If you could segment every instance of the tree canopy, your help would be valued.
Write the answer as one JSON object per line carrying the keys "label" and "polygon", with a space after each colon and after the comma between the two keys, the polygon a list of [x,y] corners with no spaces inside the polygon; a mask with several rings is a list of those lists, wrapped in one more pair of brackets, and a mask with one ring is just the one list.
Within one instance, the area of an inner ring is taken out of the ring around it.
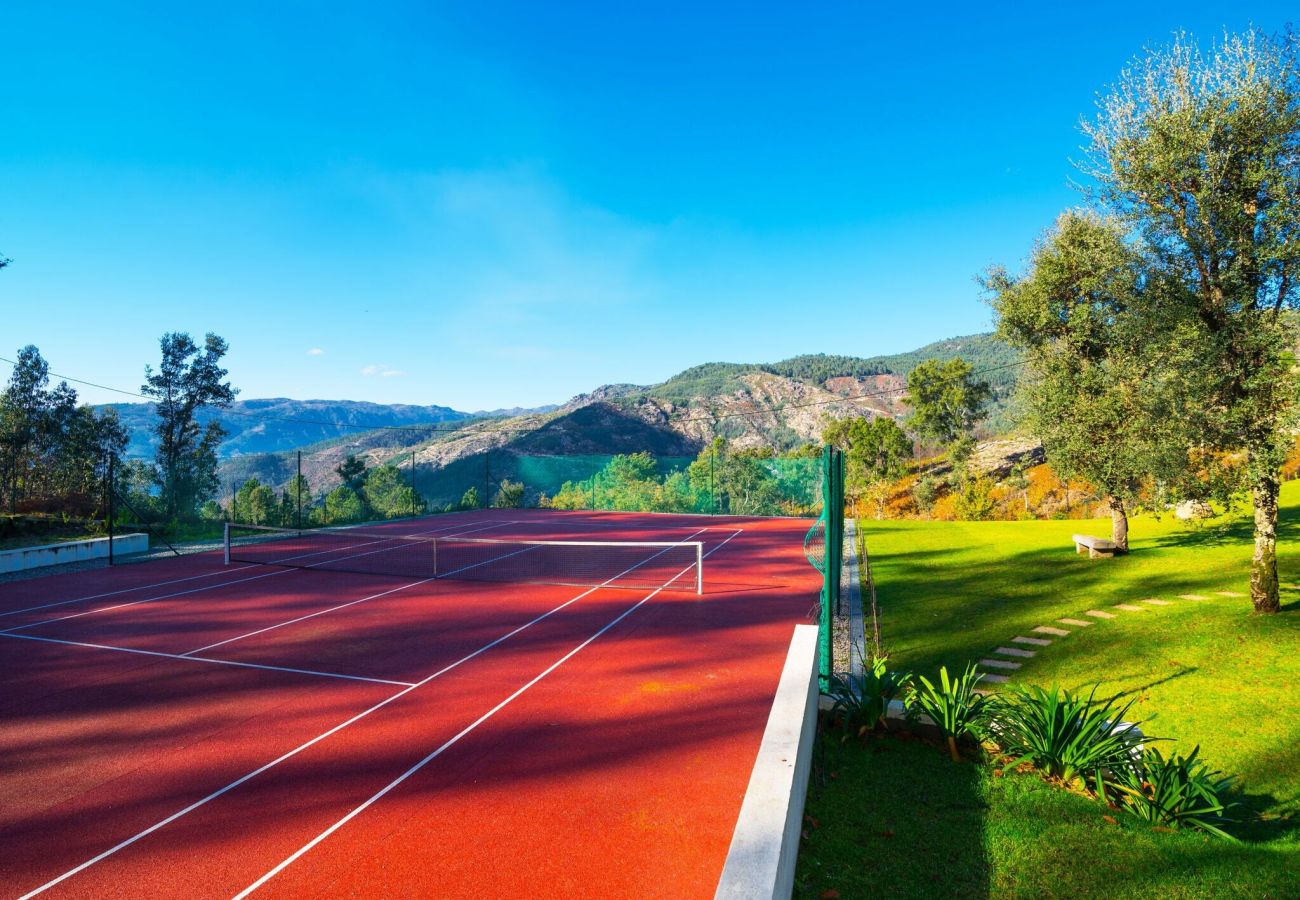
{"label": "tree canopy", "polygon": [[906,400],[912,411],[907,423],[919,437],[934,441],[946,448],[954,464],[960,465],[969,457],[974,448],[973,438],[975,426],[981,419],[992,394],[986,382],[976,380],[972,366],[959,356],[946,362],[931,359],[918,364],[908,376]]}
{"label": "tree canopy", "polygon": [[1280,464],[1296,414],[1297,382],[1292,371],[1296,338],[1292,318],[1283,314],[1300,304],[1300,36],[1290,32],[1274,37],[1252,31],[1228,36],[1205,52],[1186,34],[1138,59],[1100,100],[1097,118],[1084,126],[1089,141],[1087,171],[1096,184],[1091,197],[1141,239],[1155,266],[1181,288],[1170,299],[1197,326],[1184,339],[1195,347],[1194,363],[1184,370],[1205,435],[1223,452],[1246,451],[1246,483],[1255,509],[1255,546],[1251,593],[1256,610],[1274,612],[1279,609],[1276,557],[1276,527]]}
{"label": "tree canopy", "polygon": [[1155,482],[1181,481],[1188,470],[1190,441],[1180,403],[1185,385],[1170,365],[1178,321],[1164,315],[1163,291],[1171,290],[1158,271],[1151,271],[1140,249],[1127,242],[1121,224],[1089,213],[1063,214],[1036,247],[1027,274],[1017,278],[998,268],[984,279],[998,320],[998,333],[1026,353],[1027,371],[1020,388],[1028,427],[1042,440],[1048,460],[1061,478],[1083,478],[1107,496],[1113,515],[1113,539],[1122,550],[1128,550],[1128,511]]}
{"label": "tree canopy", "polygon": [[224,408],[229,406],[237,392],[225,378],[228,373],[219,363],[229,349],[227,343],[216,334],[208,333],[201,349],[186,332],[165,333],[160,340],[161,361],[157,371],[146,365],[146,380],[140,392],[155,401],[158,415],[156,430],[159,440],[156,456],[156,477],[163,506],[170,519],[192,517],[201,503],[215,493],[219,485],[217,473],[217,447],[226,432],[215,419],[203,426],[197,414],[205,408]]}

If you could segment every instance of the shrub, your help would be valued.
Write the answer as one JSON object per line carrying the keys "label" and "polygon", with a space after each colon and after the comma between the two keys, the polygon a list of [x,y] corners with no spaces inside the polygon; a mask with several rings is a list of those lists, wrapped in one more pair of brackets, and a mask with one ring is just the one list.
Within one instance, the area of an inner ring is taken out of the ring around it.
{"label": "shrub", "polygon": [[916,508],[922,513],[929,513],[933,507],[939,492],[939,480],[931,475],[925,475],[916,481],[911,492]]}
{"label": "shrub", "polygon": [[499,489],[491,504],[496,508],[521,508],[524,504],[525,489],[523,483],[504,479],[500,484]]}
{"label": "shrub", "polygon": [[1103,771],[1120,772],[1132,768],[1134,748],[1143,738],[1136,724],[1123,721],[1134,701],[1118,709],[1112,701],[1095,700],[1095,689],[1085,698],[1053,685],[1048,691],[1036,686],[1018,688],[999,703],[991,734],[1005,753],[1014,759],[1007,769],[1028,761],[1045,774],[1070,782],[1090,774],[1100,793]]}
{"label": "shrub", "polygon": [[911,684],[911,674],[904,672],[892,672],[888,670],[886,655],[874,658],[858,683],[836,676],[831,677],[826,693],[834,701],[830,713],[841,720],[846,730],[856,731],[859,736],[884,724],[890,703]]}
{"label": "shrub", "polygon": [[954,510],[957,517],[962,520],[977,521],[989,519],[992,515],[996,506],[996,502],[992,492],[992,482],[986,477],[965,480],[954,500]]}
{"label": "shrub", "polygon": [[1155,748],[1147,748],[1138,764],[1119,768],[1107,784],[1120,794],[1120,803],[1128,811],[1149,823],[1174,828],[1189,826],[1229,840],[1237,840],[1218,827],[1235,822],[1226,814],[1234,804],[1225,804],[1221,796],[1231,787],[1234,779],[1212,769],[1196,759],[1200,749],[1198,745],[1186,757],[1173,752],[1167,759]]}
{"label": "shrub", "polygon": [[907,701],[910,716],[920,712],[929,717],[945,736],[950,753],[954,761],[961,761],[956,741],[966,736],[979,738],[987,720],[988,700],[975,689],[980,677],[974,663],[969,663],[960,678],[950,679],[945,666],[940,668],[938,685],[933,684],[923,676],[917,677]]}

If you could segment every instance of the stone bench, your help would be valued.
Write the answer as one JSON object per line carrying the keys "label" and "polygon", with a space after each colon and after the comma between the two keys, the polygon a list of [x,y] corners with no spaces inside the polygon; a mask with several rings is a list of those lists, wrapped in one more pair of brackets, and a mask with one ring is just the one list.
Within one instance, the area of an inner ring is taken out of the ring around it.
{"label": "stone bench", "polygon": [[1089,535],[1075,534],[1072,537],[1076,548],[1076,552],[1080,554],[1087,552],[1091,560],[1102,557],[1112,557],[1117,553],[1118,547],[1113,541]]}

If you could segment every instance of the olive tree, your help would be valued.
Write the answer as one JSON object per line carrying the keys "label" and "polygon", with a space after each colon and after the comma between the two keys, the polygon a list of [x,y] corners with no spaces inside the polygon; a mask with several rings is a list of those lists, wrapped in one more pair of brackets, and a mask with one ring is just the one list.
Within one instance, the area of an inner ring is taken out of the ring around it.
{"label": "olive tree", "polygon": [[1121,552],[1128,552],[1128,513],[1154,481],[1181,481],[1188,469],[1190,440],[1179,408],[1185,385],[1176,375],[1183,365],[1170,365],[1185,344],[1177,340],[1178,319],[1168,314],[1167,284],[1161,273],[1148,270],[1146,255],[1127,241],[1121,224],[1086,213],[1064,213],[1036,246],[1027,272],[1018,278],[997,267],[983,279],[997,319],[997,335],[1024,352],[1027,372],[1018,387],[1027,427],[1042,440],[1048,460],[1061,478],[1087,480],[1105,496],[1112,514],[1112,538]]}
{"label": "olive tree", "polygon": [[1092,178],[1094,199],[1142,239],[1157,266],[1183,288],[1174,296],[1200,329],[1197,359],[1188,381],[1201,391],[1202,426],[1222,452],[1245,452],[1245,484],[1254,508],[1254,551],[1250,596],[1257,612],[1279,611],[1276,536],[1280,467],[1296,408],[1296,380],[1292,371],[1295,340],[1287,312],[1300,304],[1300,110],[1300,38],[1290,33],[1272,37],[1254,31],[1226,37],[1204,53],[1188,35],[1137,60],[1099,101],[1099,115],[1083,126],[1089,142],[1086,172]]}

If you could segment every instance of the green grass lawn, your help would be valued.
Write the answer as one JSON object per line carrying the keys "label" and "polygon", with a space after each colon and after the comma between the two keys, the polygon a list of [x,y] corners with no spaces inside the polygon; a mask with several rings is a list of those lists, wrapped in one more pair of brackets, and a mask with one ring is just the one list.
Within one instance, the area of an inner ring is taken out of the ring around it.
{"label": "green grass lawn", "polygon": [[[1062,684],[1073,689],[1100,683],[1102,695],[1137,699],[1132,714],[1149,734],[1172,739],[1168,746],[1187,751],[1198,742],[1211,765],[1242,777],[1242,799],[1260,820],[1237,831],[1246,843],[1238,847],[1196,835],[1159,833],[1116,813],[1119,826],[1105,822],[1101,806],[1026,777],[994,778],[984,766],[954,767],[928,745],[891,743],[888,748],[829,747],[841,776],[810,792],[809,811],[822,825],[812,830],[801,854],[800,875],[811,897],[833,887],[843,896],[1093,896],[1118,890],[1181,897],[1300,896],[1300,595],[1293,583],[1300,571],[1300,482],[1284,487],[1279,556],[1285,606],[1278,616],[1254,616],[1248,598],[1218,598],[1216,591],[1248,592],[1251,544],[1249,519],[1237,514],[1197,526],[1143,517],[1132,522],[1132,554],[1109,561],[1075,556],[1069,536],[1077,530],[1107,536],[1109,520],[996,523],[864,522],[881,606],[883,640],[897,666],[928,674],[943,664],[958,668],[1040,625],[1095,609],[1113,611],[1117,618],[1073,631],[1024,662],[1012,681]],[[917,844],[899,839],[911,827],[939,844],[954,869],[976,864],[977,876],[967,884],[961,874],[905,863],[884,882],[875,881],[881,856],[914,854]],[[1173,605],[1126,613],[1110,607],[1146,598],[1168,599]],[[871,836],[877,816],[889,817],[894,837]],[[822,875],[834,870],[862,877],[835,885]],[[1207,595],[1203,602],[1176,599],[1187,592]],[[909,798],[937,795],[930,807]]]}

